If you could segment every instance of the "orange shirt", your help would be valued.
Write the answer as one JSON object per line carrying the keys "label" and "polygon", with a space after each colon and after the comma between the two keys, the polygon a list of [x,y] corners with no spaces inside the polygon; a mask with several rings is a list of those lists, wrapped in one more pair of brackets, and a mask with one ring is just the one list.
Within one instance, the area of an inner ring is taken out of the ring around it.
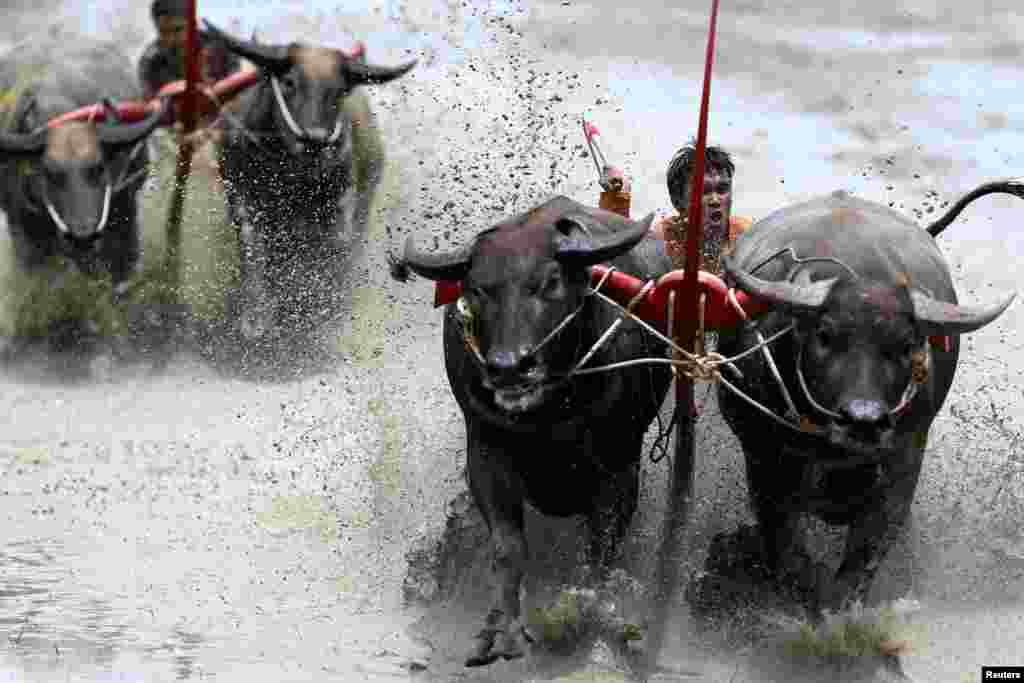
{"label": "orange shirt", "polygon": [[[659,216],[652,224],[650,231],[652,236],[662,240],[666,240],[666,230],[675,227],[681,233],[680,237],[685,243],[686,235],[685,220],[676,214]],[[745,216],[731,216],[728,229],[727,244],[722,246],[722,250],[728,250],[739,236],[753,225],[753,220]],[[701,257],[701,270],[712,273],[720,274],[721,254],[712,249],[712,245],[706,244],[709,249]],[[673,246],[668,246],[669,257],[676,263],[676,255],[681,260],[685,260],[685,254],[676,254]]]}

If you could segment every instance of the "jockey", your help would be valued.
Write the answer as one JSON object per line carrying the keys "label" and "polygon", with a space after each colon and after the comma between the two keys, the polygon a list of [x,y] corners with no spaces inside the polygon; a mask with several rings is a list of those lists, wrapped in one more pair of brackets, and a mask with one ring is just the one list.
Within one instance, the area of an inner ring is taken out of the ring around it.
{"label": "jockey", "polygon": [[[151,16],[159,36],[147,47],[139,60],[137,74],[146,99],[154,97],[163,85],[185,78],[186,55],[185,54],[188,0],[152,0]],[[199,31],[200,53],[200,78],[204,83],[215,82],[224,78],[239,70],[241,66],[240,59],[204,31]],[[198,143],[212,139],[217,141],[221,132],[214,127],[201,126],[190,137],[191,142]],[[182,122],[176,122],[173,127],[180,134]]]}
{"label": "jockey", "polygon": [[[704,226],[702,238],[701,270],[720,275],[722,250],[732,246],[738,236],[748,229],[754,221],[746,216],[732,216],[732,192],[735,167],[730,155],[720,147],[708,146],[705,151],[705,163],[702,201]],[[671,202],[676,213],[662,212],[652,225],[651,234],[663,240],[672,235],[684,246],[686,239],[686,223],[690,200],[691,179],[696,153],[695,145],[691,143],[678,150],[670,162],[666,176],[667,186]],[[684,254],[675,254],[671,245],[667,247],[674,264],[685,260]]]}

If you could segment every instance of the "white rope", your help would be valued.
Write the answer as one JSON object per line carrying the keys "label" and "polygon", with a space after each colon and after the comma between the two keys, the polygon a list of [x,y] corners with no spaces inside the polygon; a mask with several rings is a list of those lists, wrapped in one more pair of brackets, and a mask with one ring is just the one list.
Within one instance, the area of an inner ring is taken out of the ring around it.
{"label": "white rope", "polygon": [[[107,183],[105,187],[103,205],[101,216],[95,229],[95,233],[102,233],[108,221],[112,190],[111,184]],[[44,198],[44,204],[49,214],[61,233],[66,234],[71,234],[70,230],[48,197]]]}
{"label": "white rope", "polygon": [[304,137],[304,133],[295,121],[285,101],[281,92],[279,82],[276,76],[271,76],[271,82],[273,91],[278,105],[284,117],[286,122],[294,135],[299,138]]}
{"label": "white rope", "polygon": [[[309,137],[308,133],[301,128],[294,119],[286,102],[281,91],[279,81],[276,76],[271,76],[271,82],[276,101],[288,125],[292,132],[296,137],[301,139]],[[337,117],[334,129],[328,139],[326,144],[334,144],[340,136],[343,126],[344,113],[342,112]]]}
{"label": "white rope", "polygon": [[44,199],[44,204],[54,222],[62,234],[67,234],[71,232],[52,204],[48,197]]}
{"label": "white rope", "polygon": [[[754,329],[755,333],[759,342],[758,347],[761,349],[762,353],[772,375],[780,389],[789,411],[787,417],[792,420],[799,420],[799,413],[791,396],[783,380],[769,348],[764,343],[764,337],[759,329]],[[735,296],[735,288],[729,288],[727,295],[729,300],[744,322],[749,322],[749,318],[746,313],[739,304]]]}

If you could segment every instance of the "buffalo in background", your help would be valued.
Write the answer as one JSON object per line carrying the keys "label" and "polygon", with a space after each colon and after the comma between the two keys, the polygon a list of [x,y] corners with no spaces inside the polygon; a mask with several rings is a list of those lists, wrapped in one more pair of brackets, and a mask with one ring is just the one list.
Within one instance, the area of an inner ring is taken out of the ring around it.
{"label": "buffalo in background", "polygon": [[416,64],[415,60],[394,68],[368,64],[362,55],[299,44],[269,45],[234,38],[207,22],[209,33],[224,42],[231,51],[255,64],[261,71],[261,81],[239,97],[237,114],[226,118],[221,164],[229,217],[239,235],[241,280],[239,329],[245,339],[260,339],[285,328],[296,330],[305,324],[304,312],[320,310],[317,295],[333,295],[332,279],[350,262],[367,226],[369,211],[383,171],[384,150],[365,95],[357,90],[360,86],[386,83],[407,74]]}
{"label": "buffalo in background", "polygon": [[84,45],[71,50],[16,56],[5,61],[0,79],[6,93],[19,91],[0,134],[0,162],[5,168],[0,190],[0,206],[6,214],[19,266],[35,269],[61,255],[86,272],[110,274],[117,293],[121,293],[140,262],[140,234],[137,195],[148,173],[150,160],[146,140],[159,124],[161,111],[135,124],[74,122],[48,129],[48,121],[67,112],[105,100],[136,100],[140,98],[130,67],[130,60],[111,45]]}

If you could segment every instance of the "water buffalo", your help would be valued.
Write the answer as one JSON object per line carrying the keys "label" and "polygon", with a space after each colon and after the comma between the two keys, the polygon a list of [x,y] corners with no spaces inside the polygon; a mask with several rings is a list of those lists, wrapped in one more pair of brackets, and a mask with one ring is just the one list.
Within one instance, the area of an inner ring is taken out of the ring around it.
{"label": "water buffalo", "polygon": [[[447,376],[466,423],[469,483],[473,498],[488,523],[494,555],[494,604],[467,666],[477,666],[524,655],[524,640],[519,593],[527,549],[524,534],[524,503],[528,501],[541,512],[553,516],[588,515],[591,532],[591,557],[598,568],[608,569],[637,506],[639,470],[644,434],[660,408],[672,376],[665,366],[635,366],[609,372],[570,376],[570,371],[618,316],[615,310],[589,294],[589,266],[606,262],[639,278],[654,278],[672,268],[658,240],[644,239],[654,214],[639,222],[559,196],[479,234],[471,245],[450,254],[419,253],[409,238],[401,264],[432,280],[462,280],[464,299],[446,307],[443,336]],[[626,322],[588,364],[597,365],[665,354],[666,347],[632,322]]]}
{"label": "water buffalo", "polygon": [[[783,583],[801,590],[814,616],[864,599],[887,549],[902,530],[912,503],[930,427],[949,391],[958,361],[959,337],[995,320],[1014,298],[985,309],[958,305],[948,266],[933,238],[948,222],[946,217],[926,231],[891,209],[840,191],[774,212],[753,226],[725,261],[726,277],[744,291],[774,303],[774,309],[736,330],[722,334],[719,349],[727,358],[758,345],[757,332],[766,337],[792,325],[794,330],[770,346],[785,390],[781,389],[763,353],[750,354],[736,363],[744,378],[736,386],[784,421],[777,421],[720,384],[721,411],[745,452],[749,491],[761,534],[765,565]],[[814,514],[830,525],[849,525],[845,552],[837,573],[811,559],[795,533],[800,513]]]}
{"label": "water buffalo", "polygon": [[[0,138],[0,164],[6,167],[0,195],[0,206],[6,213],[17,260],[22,267],[36,268],[62,255],[87,273],[109,273],[115,286],[115,295],[121,293],[139,263],[139,234],[137,194],[148,172],[150,158],[145,141],[157,126],[163,111],[135,124],[73,122],[49,129],[46,122],[64,113],[107,99],[139,99],[127,58],[112,47],[90,45],[83,50],[41,58],[34,55],[4,64],[4,83],[12,84],[20,79],[30,79],[18,95]],[[24,76],[30,71],[36,78]]]}
{"label": "water buffalo", "polygon": [[[347,262],[365,230],[372,199],[381,179],[383,152],[365,95],[354,90],[361,85],[385,83],[405,75],[416,65],[416,59],[395,68],[368,64],[361,55],[299,44],[269,45],[234,38],[207,22],[209,33],[223,41],[231,51],[257,65],[265,77],[241,97],[237,117],[230,117],[221,153],[221,167],[230,220],[239,232],[242,285],[240,330],[246,338],[260,338],[273,328],[278,309],[273,302],[285,293],[284,278],[297,255],[324,253],[333,265]],[[299,282],[295,287],[308,288],[310,282]]]}

